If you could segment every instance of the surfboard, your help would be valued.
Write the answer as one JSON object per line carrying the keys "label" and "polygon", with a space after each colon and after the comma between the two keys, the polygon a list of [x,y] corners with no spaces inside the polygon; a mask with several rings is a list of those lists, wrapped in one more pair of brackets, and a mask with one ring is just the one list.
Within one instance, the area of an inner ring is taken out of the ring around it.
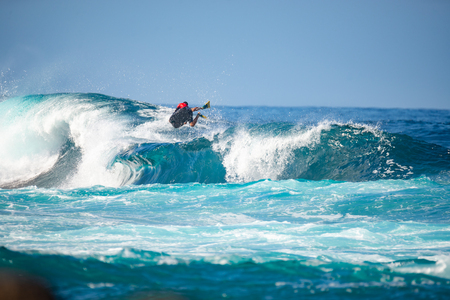
{"label": "surfboard", "polygon": [[[204,109],[210,108],[210,102],[209,100],[206,104],[201,107],[202,111]],[[207,117],[201,114],[199,114],[202,118],[207,119]]]}
{"label": "surfboard", "polygon": [[209,101],[201,108],[204,109],[210,108],[210,101]]}

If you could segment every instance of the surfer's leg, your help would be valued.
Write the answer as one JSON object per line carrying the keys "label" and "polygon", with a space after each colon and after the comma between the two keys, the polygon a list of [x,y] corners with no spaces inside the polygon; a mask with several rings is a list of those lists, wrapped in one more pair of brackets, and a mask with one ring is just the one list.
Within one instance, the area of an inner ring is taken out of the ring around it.
{"label": "surfer's leg", "polygon": [[193,127],[195,126],[200,115],[199,112],[191,123],[190,121],[190,126]]}

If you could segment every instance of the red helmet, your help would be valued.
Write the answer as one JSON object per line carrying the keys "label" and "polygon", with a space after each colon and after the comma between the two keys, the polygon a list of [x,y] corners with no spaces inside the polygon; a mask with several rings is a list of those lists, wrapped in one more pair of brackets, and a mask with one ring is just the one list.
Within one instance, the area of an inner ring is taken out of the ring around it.
{"label": "red helmet", "polygon": [[180,109],[188,106],[188,104],[185,100],[185,102],[178,104],[177,109]]}

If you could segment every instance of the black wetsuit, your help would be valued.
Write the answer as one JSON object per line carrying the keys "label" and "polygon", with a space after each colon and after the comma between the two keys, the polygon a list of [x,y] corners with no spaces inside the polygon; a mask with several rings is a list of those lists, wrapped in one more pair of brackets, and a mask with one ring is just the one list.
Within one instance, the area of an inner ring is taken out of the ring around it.
{"label": "black wetsuit", "polygon": [[187,122],[193,122],[193,113],[191,109],[187,106],[176,110],[172,115],[169,120],[169,122],[174,126],[172,127],[178,128],[185,124]]}

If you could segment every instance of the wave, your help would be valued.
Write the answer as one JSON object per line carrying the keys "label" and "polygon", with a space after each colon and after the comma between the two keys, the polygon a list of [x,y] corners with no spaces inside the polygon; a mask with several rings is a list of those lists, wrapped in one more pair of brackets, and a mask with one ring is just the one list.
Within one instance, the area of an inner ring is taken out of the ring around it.
{"label": "wave", "polygon": [[450,168],[450,154],[448,148],[414,139],[408,135],[390,133],[366,124],[326,122],[304,125],[287,122],[275,122],[264,124],[232,123],[221,117],[211,125],[175,130],[166,122],[172,110],[166,107],[96,94],[55,94],[51,95],[34,95],[9,99],[0,103],[0,141],[3,146],[0,150],[0,188],[14,188],[32,185],[40,187],[73,187],[99,185],[114,186],[133,184],[197,182],[204,183],[249,182],[264,179],[282,180],[291,179],[354,181],[366,181],[382,179],[407,179],[422,176],[448,176]]}
{"label": "wave", "polygon": [[216,136],[211,141],[205,138],[200,138],[190,142],[174,144],[148,144],[138,145],[119,155],[116,161],[128,166],[132,170],[139,170],[139,179],[135,183],[164,183],[197,182],[208,183],[231,182],[248,182],[263,179],[281,180],[286,179],[301,179],[318,180],[329,179],[341,181],[362,181],[384,179],[407,179],[425,175],[430,176],[449,172],[450,166],[450,159],[447,148],[414,140],[408,136],[382,132],[366,126],[351,124],[320,124],[311,128],[302,128],[292,124],[269,123],[265,125],[233,127]]}
{"label": "wave", "polygon": [[16,187],[34,185],[46,187],[88,185],[92,184],[117,185],[122,184],[119,172],[105,168],[120,150],[131,142],[132,137],[128,137],[129,131],[136,126],[153,119],[151,112],[157,110],[155,106],[125,99],[119,99],[97,94],[55,94],[51,95],[34,95],[12,98],[0,103],[0,174],[0,187]]}
{"label": "wave", "polygon": [[234,256],[186,261],[166,254],[129,248],[124,249],[116,254],[100,257],[76,257],[44,253],[37,251],[23,253],[0,247],[0,266],[8,269],[11,274],[30,274],[37,277],[46,278],[52,284],[55,294],[59,296],[76,295],[80,298],[92,298],[94,291],[97,299],[142,299],[146,298],[165,299],[213,299],[231,297],[236,299],[247,298],[263,298],[292,299],[313,294],[317,299],[332,299],[348,298],[349,292],[364,298],[384,298],[387,292],[394,298],[446,298],[450,289],[448,279],[426,274],[415,274],[415,269],[438,270],[441,263],[428,258],[399,260],[387,263],[354,263],[336,262],[327,257],[321,257],[312,261],[301,257],[263,261],[243,258]]}

